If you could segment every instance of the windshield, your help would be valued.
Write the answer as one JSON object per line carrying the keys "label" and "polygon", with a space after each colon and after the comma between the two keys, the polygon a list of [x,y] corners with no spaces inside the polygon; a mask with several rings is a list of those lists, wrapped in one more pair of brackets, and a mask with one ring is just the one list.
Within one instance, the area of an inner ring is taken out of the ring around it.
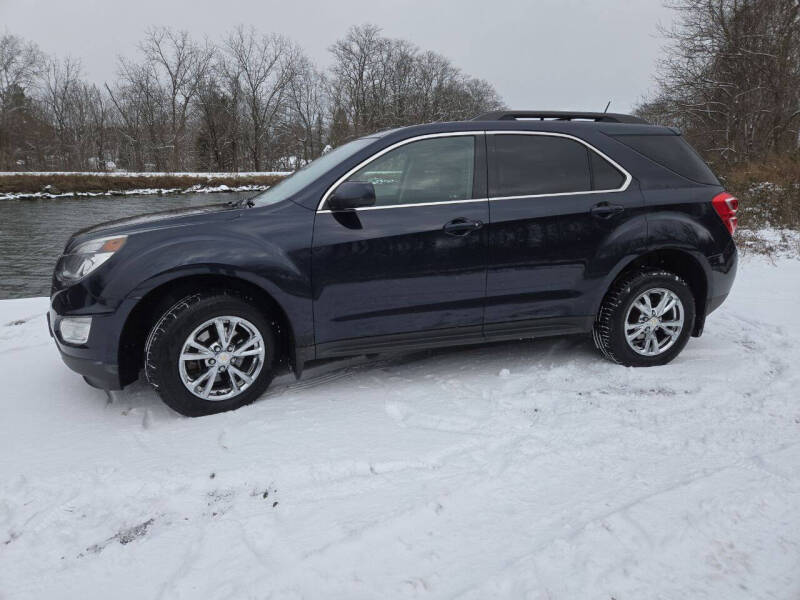
{"label": "windshield", "polygon": [[308,185],[335,165],[351,156],[367,145],[373,142],[375,138],[365,137],[350,142],[322,155],[277,184],[250,200],[253,206],[263,206],[276,203],[286,199],[293,195]]}

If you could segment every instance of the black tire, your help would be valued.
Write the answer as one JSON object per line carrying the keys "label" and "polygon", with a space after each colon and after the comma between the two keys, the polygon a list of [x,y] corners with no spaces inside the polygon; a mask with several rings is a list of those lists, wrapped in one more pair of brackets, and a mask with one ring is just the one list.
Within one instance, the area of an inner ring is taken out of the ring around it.
{"label": "black tire", "polygon": [[[693,329],[696,315],[695,300],[691,290],[684,280],[674,273],[662,270],[647,270],[633,272],[623,276],[613,284],[603,300],[593,330],[595,344],[605,357],[619,364],[640,367],[655,366],[667,364],[680,353],[687,343]],[[647,356],[635,352],[629,345],[625,337],[625,319],[629,308],[641,293],[653,288],[663,288],[674,292],[683,304],[684,320],[683,328],[674,344],[660,354]]]}
{"label": "black tire", "polygon": [[[156,390],[167,405],[180,414],[191,417],[203,416],[236,409],[253,402],[265,391],[272,379],[275,360],[276,338],[272,324],[258,308],[247,298],[236,293],[224,291],[198,292],[185,297],[168,309],[158,320],[149,334],[145,347],[145,372],[147,380]],[[191,393],[182,382],[178,365],[178,358],[185,340],[195,329],[207,320],[223,315],[242,317],[256,327],[264,341],[265,351],[264,363],[258,375],[250,385],[238,395],[225,400],[205,400]]]}

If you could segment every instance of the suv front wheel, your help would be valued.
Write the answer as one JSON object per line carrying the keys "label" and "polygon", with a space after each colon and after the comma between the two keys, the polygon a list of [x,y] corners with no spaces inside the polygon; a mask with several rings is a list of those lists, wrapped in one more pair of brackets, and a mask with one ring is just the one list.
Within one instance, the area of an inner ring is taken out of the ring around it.
{"label": "suv front wheel", "polygon": [[679,354],[688,341],[694,326],[695,316],[695,301],[691,290],[684,280],[674,273],[660,271],[638,271],[623,277],[613,284],[603,301],[594,328],[594,341],[599,350],[610,360],[628,366],[654,366],[667,364]]}
{"label": "suv front wheel", "polygon": [[145,346],[145,375],[169,407],[186,416],[202,416],[230,410],[249,404],[262,394],[272,379],[275,354],[275,336],[271,325],[260,311],[247,298],[225,291],[192,294],[182,299],[163,314],[151,331]]}

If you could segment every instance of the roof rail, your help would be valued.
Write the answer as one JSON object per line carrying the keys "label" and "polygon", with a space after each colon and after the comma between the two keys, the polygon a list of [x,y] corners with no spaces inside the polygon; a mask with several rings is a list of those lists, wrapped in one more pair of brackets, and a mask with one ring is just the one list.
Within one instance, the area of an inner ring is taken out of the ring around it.
{"label": "roof rail", "polygon": [[488,121],[507,120],[528,119],[551,120],[562,120],[566,121],[579,120],[588,120],[598,122],[625,123],[630,123],[647,124],[648,122],[643,119],[632,115],[616,113],[584,112],[560,111],[536,111],[513,110],[509,111],[493,111],[482,114],[472,119],[474,121]]}

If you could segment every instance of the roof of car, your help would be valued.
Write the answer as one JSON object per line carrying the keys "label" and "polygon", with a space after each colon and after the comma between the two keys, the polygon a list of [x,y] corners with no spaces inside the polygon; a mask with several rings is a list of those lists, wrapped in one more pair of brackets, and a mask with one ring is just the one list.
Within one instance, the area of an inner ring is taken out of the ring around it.
{"label": "roof of car", "polygon": [[395,137],[402,138],[418,135],[464,131],[484,130],[501,131],[505,130],[544,131],[567,133],[577,133],[591,129],[598,130],[610,135],[675,135],[679,133],[676,129],[651,124],[637,117],[619,114],[547,111],[498,111],[483,114],[470,121],[437,122],[390,129],[373,134],[369,137],[378,138]]}

